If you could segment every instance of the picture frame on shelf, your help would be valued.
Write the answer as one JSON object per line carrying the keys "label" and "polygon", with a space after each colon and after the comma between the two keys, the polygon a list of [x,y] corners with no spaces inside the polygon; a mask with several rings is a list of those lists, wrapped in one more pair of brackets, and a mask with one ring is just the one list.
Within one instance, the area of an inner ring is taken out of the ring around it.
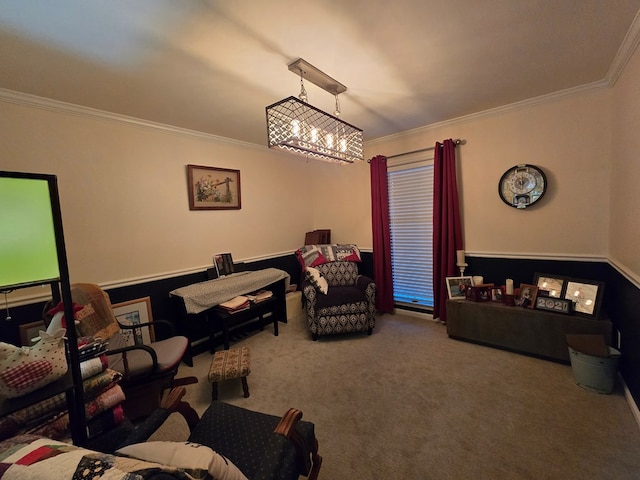
{"label": "picture frame on shelf", "polygon": [[604,282],[572,278],[567,278],[567,280],[563,298],[570,300],[574,303],[574,310],[576,314],[594,318],[598,318],[600,314],[601,306],[604,293]]}
{"label": "picture frame on shelf", "polygon": [[466,290],[473,285],[472,276],[459,276],[457,277],[446,277],[447,288],[448,294],[449,299],[466,299]]}
{"label": "picture frame on shelf", "polygon": [[[150,296],[111,305],[113,312],[118,322],[123,325],[137,325],[141,324],[152,323],[153,321]],[[145,326],[135,330],[129,329],[122,329],[121,333],[125,338],[127,345],[143,344],[148,345],[155,341],[155,334],[153,329],[149,326]]]}
{"label": "picture frame on shelf", "polygon": [[39,336],[39,332],[46,329],[45,323],[41,319],[41,321],[32,322],[20,325],[19,326],[19,332],[20,342],[21,346],[33,346],[34,342],[31,340]]}
{"label": "picture frame on shelf", "polygon": [[534,283],[538,288],[540,290],[544,290],[548,292],[547,296],[555,298],[563,298],[566,285],[566,277],[564,277],[552,274],[536,273],[535,276]]}
{"label": "picture frame on shelf", "polygon": [[189,206],[189,210],[218,210],[241,209],[241,197],[240,170],[194,165],[187,165],[188,192]]}
{"label": "picture frame on shelf", "polygon": [[535,308],[541,310],[549,311],[555,313],[560,313],[569,315],[573,313],[573,303],[571,300],[546,296],[541,296],[539,295],[536,300],[535,304]]}
{"label": "picture frame on shelf", "polygon": [[500,302],[500,303],[504,301],[503,296],[503,291],[501,287],[493,287],[491,290],[491,301],[496,302]]}
{"label": "picture frame on shelf", "polygon": [[521,307],[528,308],[534,308],[536,303],[536,299],[538,294],[538,288],[536,285],[524,284],[520,284],[519,291],[519,296],[518,303]]}

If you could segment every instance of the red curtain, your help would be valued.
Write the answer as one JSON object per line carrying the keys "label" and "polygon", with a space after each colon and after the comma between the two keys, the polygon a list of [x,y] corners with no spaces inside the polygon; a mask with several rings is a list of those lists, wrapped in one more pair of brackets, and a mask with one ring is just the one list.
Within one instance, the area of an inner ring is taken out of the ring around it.
{"label": "red curtain", "polygon": [[381,312],[390,314],[393,310],[393,292],[389,219],[388,183],[387,176],[387,158],[380,155],[370,159],[372,212],[373,256],[374,276],[376,284],[376,307]]}
{"label": "red curtain", "polygon": [[435,145],[434,168],[433,234],[433,261],[434,309],[433,316],[446,323],[446,302],[448,298],[446,283],[446,276],[458,276],[459,272],[456,267],[456,251],[463,249],[462,231],[456,175],[455,154],[455,142],[450,139]]}

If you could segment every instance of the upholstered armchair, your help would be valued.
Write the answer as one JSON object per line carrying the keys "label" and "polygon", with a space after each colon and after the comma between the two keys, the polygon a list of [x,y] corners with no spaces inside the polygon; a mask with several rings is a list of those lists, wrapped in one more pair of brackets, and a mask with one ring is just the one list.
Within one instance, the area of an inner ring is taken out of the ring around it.
{"label": "upholstered armchair", "polygon": [[376,285],[371,278],[359,274],[358,263],[351,261],[331,261],[307,268],[303,285],[303,300],[305,304],[309,331],[313,340],[317,340],[318,336],[356,332],[367,332],[370,336],[375,326],[375,316],[376,310],[375,303]]}

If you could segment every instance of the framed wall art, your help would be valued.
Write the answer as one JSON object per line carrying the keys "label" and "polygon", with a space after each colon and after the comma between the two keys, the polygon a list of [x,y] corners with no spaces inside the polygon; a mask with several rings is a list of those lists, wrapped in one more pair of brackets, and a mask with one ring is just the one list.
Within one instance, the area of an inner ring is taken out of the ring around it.
{"label": "framed wall art", "polygon": [[241,205],[240,170],[238,170],[192,165],[187,165],[188,192],[189,198],[189,206],[190,210],[207,210],[240,209]]}
{"label": "framed wall art", "polygon": [[599,317],[604,291],[604,282],[600,282],[596,281],[568,278],[565,289],[564,298],[574,302],[574,313],[597,318]]}
{"label": "framed wall art", "polygon": [[39,336],[40,330],[46,330],[46,327],[44,321],[37,321],[20,325],[19,324],[19,329],[20,341],[22,346],[33,346],[34,342],[31,340]]}
{"label": "framed wall art", "polygon": [[459,277],[446,277],[447,288],[448,292],[449,299],[466,299],[466,290],[473,285],[472,276],[461,276]]}
{"label": "framed wall art", "polygon": [[[113,312],[118,322],[123,325],[137,325],[153,322],[150,297],[141,298],[112,305]],[[153,329],[148,326],[145,326],[135,330],[127,329],[122,329],[121,334],[125,337],[127,345],[142,344],[149,344],[155,341],[155,337]]]}

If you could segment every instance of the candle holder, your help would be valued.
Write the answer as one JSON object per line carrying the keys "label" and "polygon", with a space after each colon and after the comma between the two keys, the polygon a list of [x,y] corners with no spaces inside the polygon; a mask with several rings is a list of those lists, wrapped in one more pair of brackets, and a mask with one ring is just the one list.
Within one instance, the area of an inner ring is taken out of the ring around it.
{"label": "candle holder", "polygon": [[458,263],[456,264],[459,269],[460,273],[460,276],[463,276],[464,274],[464,272],[465,268],[469,265],[466,263]]}

